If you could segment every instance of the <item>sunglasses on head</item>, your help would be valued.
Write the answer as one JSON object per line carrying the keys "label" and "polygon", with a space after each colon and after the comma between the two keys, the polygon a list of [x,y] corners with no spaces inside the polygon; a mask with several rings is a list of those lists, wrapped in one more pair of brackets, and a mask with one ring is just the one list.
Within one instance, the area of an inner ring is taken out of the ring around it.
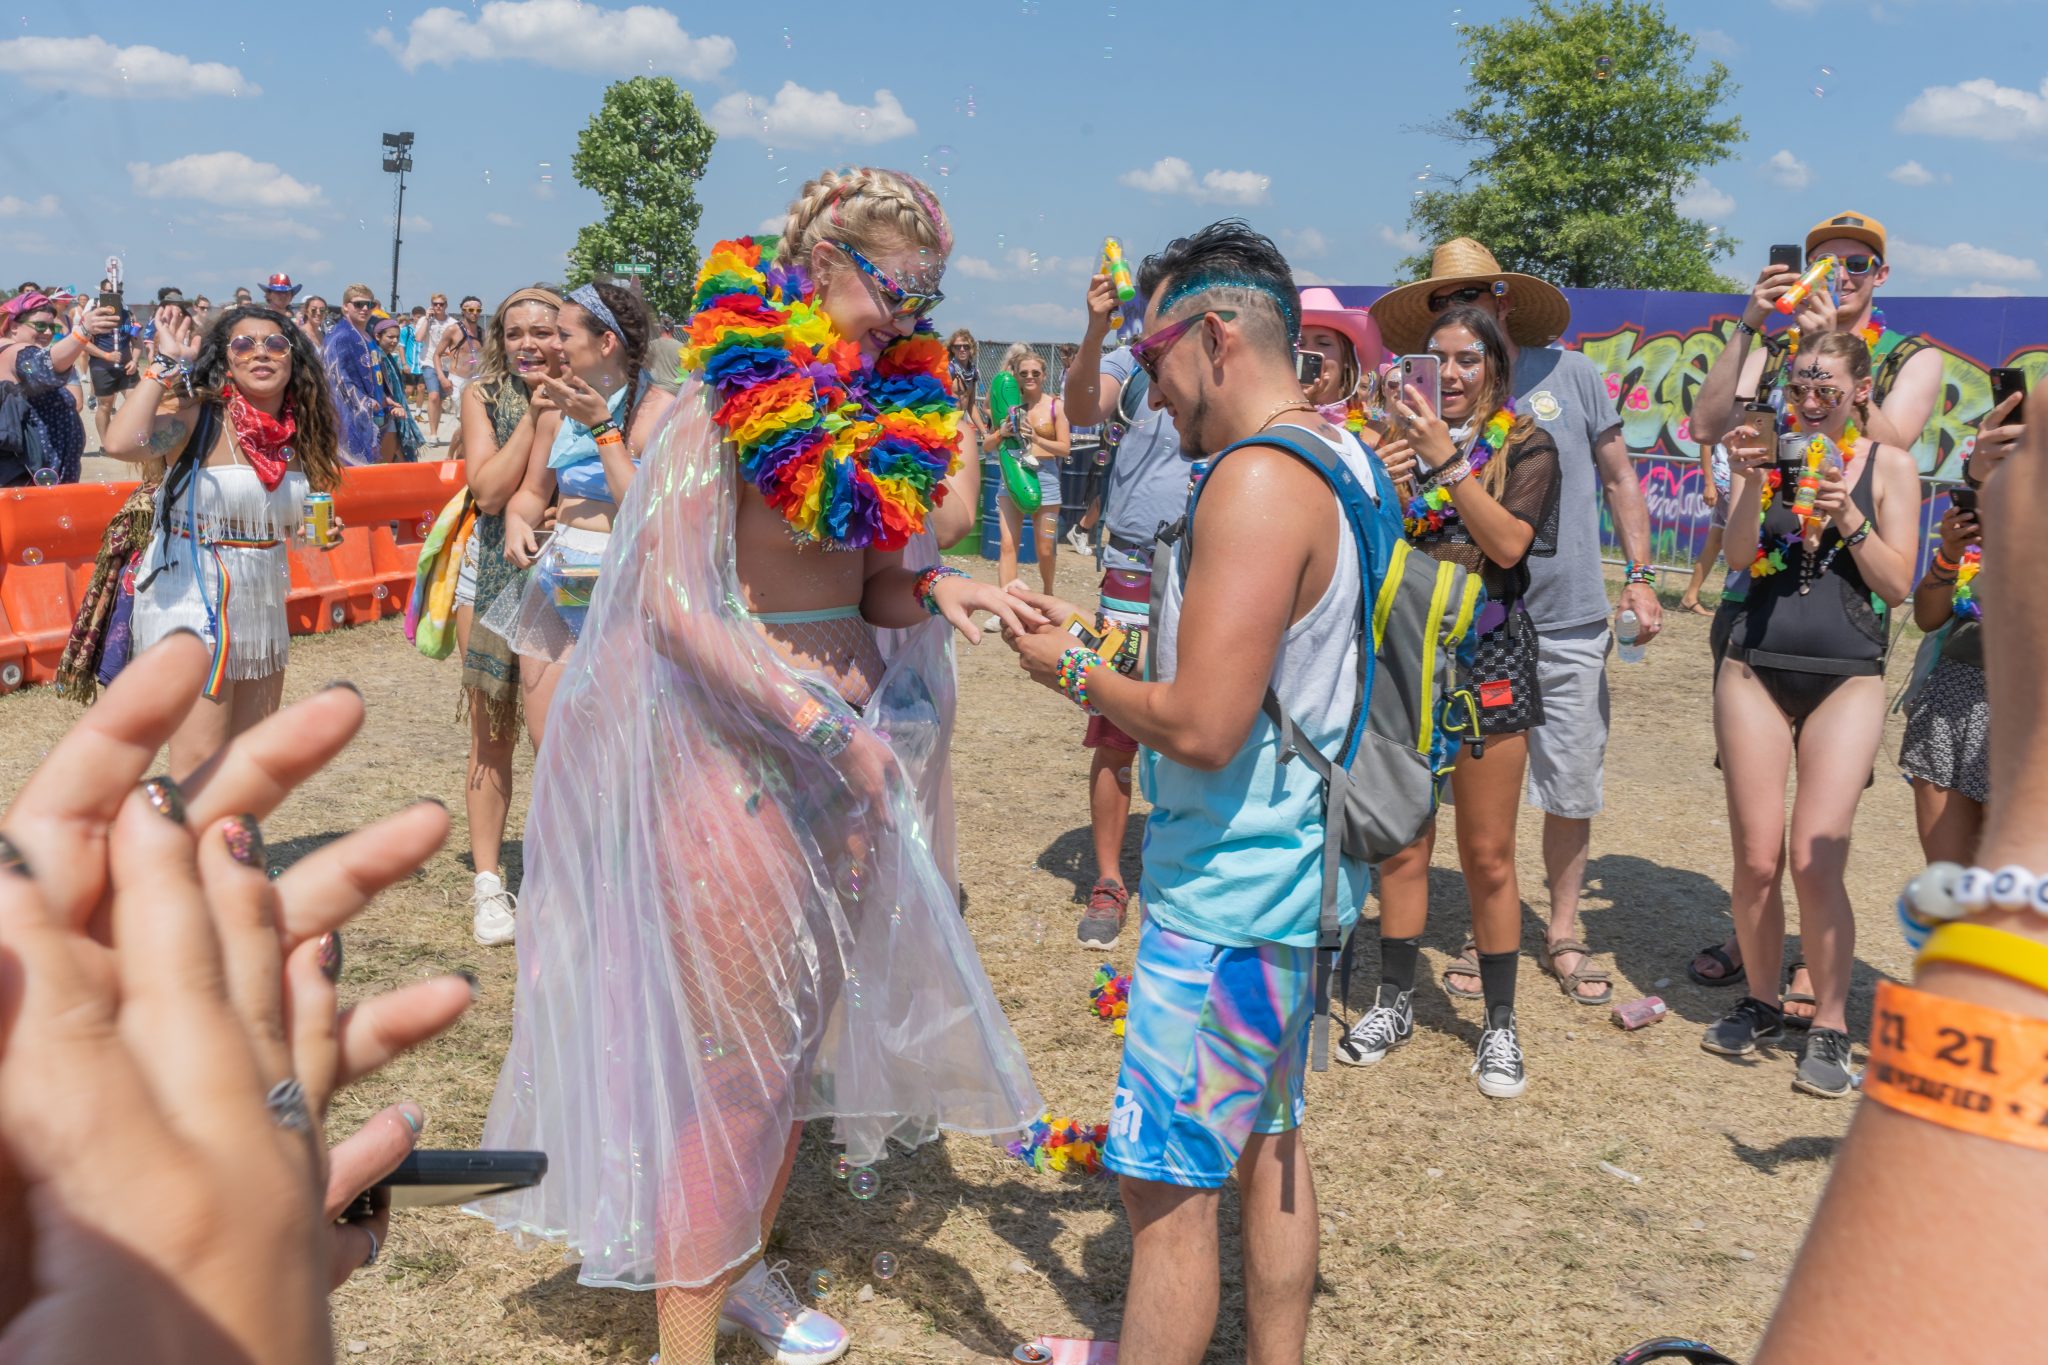
{"label": "sunglasses on head", "polygon": [[1206,310],[1165,326],[1132,346],[1132,356],[1152,381],[1157,381],[1157,366],[1175,343],[1192,328],[1208,316],[1212,315],[1223,321],[1234,321],[1237,313],[1233,310]]}
{"label": "sunglasses on head", "polygon": [[[1875,254],[1861,254],[1839,255],[1827,253],[1836,259],[1844,273],[1857,276],[1865,275],[1883,264],[1883,258]],[[1810,267],[1819,257],[1809,257],[1808,262]]]}
{"label": "sunglasses on head", "polygon": [[1794,402],[1804,402],[1810,397],[1816,397],[1823,403],[1831,407],[1839,404],[1845,395],[1845,390],[1837,385],[1790,382],[1785,386],[1788,394]]}
{"label": "sunglasses on head", "polygon": [[260,345],[267,355],[274,357],[284,357],[291,352],[291,341],[281,333],[274,332],[259,338],[245,334],[233,337],[227,344],[227,349],[232,356],[245,359],[251,356]]}
{"label": "sunglasses on head", "polygon": [[1429,311],[1433,314],[1441,312],[1454,305],[1469,305],[1493,292],[1493,287],[1489,285],[1474,285],[1431,295],[1427,302]]}
{"label": "sunglasses on head", "polygon": [[893,318],[923,319],[937,308],[945,297],[941,291],[922,292],[905,289],[856,249],[844,243],[833,242],[878,289]]}

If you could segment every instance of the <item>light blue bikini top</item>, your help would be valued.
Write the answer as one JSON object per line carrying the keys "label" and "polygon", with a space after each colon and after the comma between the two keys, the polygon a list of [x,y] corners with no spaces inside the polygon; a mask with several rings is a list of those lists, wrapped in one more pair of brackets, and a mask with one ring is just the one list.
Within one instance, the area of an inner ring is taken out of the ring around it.
{"label": "light blue bikini top", "polygon": [[[608,502],[615,502],[591,430],[572,418],[564,418],[550,451],[549,464],[556,474],[558,489],[563,497]],[[613,420],[617,422],[625,405],[628,389],[622,386],[609,400],[608,405]]]}

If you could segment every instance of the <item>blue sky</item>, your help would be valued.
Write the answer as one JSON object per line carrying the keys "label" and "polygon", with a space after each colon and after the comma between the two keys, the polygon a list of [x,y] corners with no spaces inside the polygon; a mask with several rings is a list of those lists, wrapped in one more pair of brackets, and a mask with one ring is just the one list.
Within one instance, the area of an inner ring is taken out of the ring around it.
{"label": "blue sky", "polygon": [[[959,238],[942,323],[1051,340],[1078,331],[1082,283],[1107,232],[1135,254],[1224,213],[1242,213],[1286,246],[1303,282],[1380,283],[1409,248],[1405,213],[1419,173],[1453,169],[1455,149],[1419,130],[1454,106],[1463,93],[1457,26],[1525,11],[1506,1],[1302,4],[1299,0],[983,0],[651,6],[524,0],[452,5],[207,1],[201,8],[59,0],[0,29],[0,90],[9,112],[0,140],[0,278],[92,283],[107,253],[125,257],[132,293],[165,281],[214,296],[282,267],[332,299],[352,279],[389,288],[392,180],[379,170],[379,133],[406,128],[417,135],[400,290],[408,306],[437,288],[494,299],[523,282],[560,275],[563,250],[598,207],[568,174],[575,138],[611,79],[654,71],[676,76],[723,132],[702,188],[704,240],[759,228],[818,167],[868,161],[923,172],[942,193]],[[1736,0],[1672,7],[1715,24],[1694,31],[1703,52],[1731,66],[1749,141],[1691,192],[1696,212],[1741,240],[1745,270],[1821,216],[1855,206],[1891,228],[1894,294],[2048,292],[2048,7],[2031,0]]]}

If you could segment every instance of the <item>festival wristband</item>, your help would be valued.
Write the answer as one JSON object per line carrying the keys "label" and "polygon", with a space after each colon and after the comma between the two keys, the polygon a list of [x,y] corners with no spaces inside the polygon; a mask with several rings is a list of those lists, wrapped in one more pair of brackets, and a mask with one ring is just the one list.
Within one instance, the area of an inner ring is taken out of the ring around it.
{"label": "festival wristband", "polygon": [[829,710],[814,699],[806,699],[792,721],[792,728],[799,739],[827,758],[835,758],[848,747],[852,738],[852,726],[849,720]]}
{"label": "festival wristband", "polygon": [[614,422],[607,420],[588,428],[594,440],[602,440],[607,434],[619,435],[619,429]]}
{"label": "festival wristband", "polygon": [[937,565],[920,572],[913,583],[913,595],[929,615],[939,615],[941,610],[936,598],[935,589],[938,582],[946,578],[969,576],[962,570],[951,566]]}
{"label": "festival wristband", "polygon": [[2048,994],[2048,943],[1983,924],[1948,923],[1935,929],[1916,957],[1916,968],[1939,962],[1968,967],[2005,977]]}
{"label": "festival wristband", "polygon": [[1657,580],[1657,571],[1653,566],[1637,563],[1631,560],[1627,562],[1625,570],[1625,584],[1654,586]]}
{"label": "festival wristband", "polygon": [[1853,550],[1870,537],[1872,530],[1872,523],[1866,519],[1855,531],[1844,538],[1842,543],[1845,548]]}
{"label": "festival wristband", "polygon": [[2041,1151],[2048,1151],[2048,1038],[2048,1019],[2033,1018],[1881,981],[1877,988],[1869,1057],[1860,1085],[1864,1096],[1896,1111],[1958,1131]]}

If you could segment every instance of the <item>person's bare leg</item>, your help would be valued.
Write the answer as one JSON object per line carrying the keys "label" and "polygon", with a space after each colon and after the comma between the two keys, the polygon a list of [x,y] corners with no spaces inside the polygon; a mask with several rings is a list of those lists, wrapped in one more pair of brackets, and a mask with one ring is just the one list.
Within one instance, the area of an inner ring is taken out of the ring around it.
{"label": "person's bare leg", "polygon": [[1241,1207],[1243,1275],[1246,1293],[1247,1365],[1301,1365],[1317,1275],[1320,1229],[1311,1168],[1300,1128],[1279,1134],[1251,1136],[1237,1167]]}
{"label": "person's bare leg", "polygon": [[1119,1358],[1151,1365],[1199,1365],[1213,1334],[1219,1299],[1218,1221],[1219,1191],[1175,1186],[1126,1176],[1120,1179],[1123,1201],[1132,1226],[1133,1251],[1120,1336]]}
{"label": "person's bare leg", "polygon": [[[1549,922],[1546,931],[1548,942],[1576,936],[1577,918],[1589,856],[1591,820],[1559,816],[1546,812],[1543,824],[1543,846],[1546,886],[1550,904]],[[1578,962],[1570,961],[1568,967],[1576,967]]]}
{"label": "person's bare leg", "polygon": [[1721,526],[1710,524],[1700,557],[1696,562],[1690,579],[1681,596],[1680,605],[1688,611],[1702,611],[1699,597],[1707,577],[1720,556],[1725,533]]}
{"label": "person's bare leg", "polygon": [[998,584],[1006,586],[1016,580],[1019,566],[1019,552],[1022,513],[1006,494],[998,493],[998,503],[1000,532]]}
{"label": "person's bare leg", "polygon": [[524,655],[520,656],[519,678],[522,695],[522,705],[531,742],[537,755],[544,737],[547,711],[572,651],[557,662]]}
{"label": "person's bare leg", "polygon": [[1804,723],[1798,745],[1798,778],[1791,823],[1790,868],[1801,911],[1801,949],[1811,969],[1817,1005],[1813,1027],[1846,1031],[1846,999],[1853,967],[1855,922],[1845,880],[1854,817],[1883,736],[1885,693],[1881,677],[1858,677],[1843,683]]}
{"label": "person's bare leg", "polygon": [[1985,818],[1985,806],[1960,793],[1935,786],[1922,778],[1913,780],[1917,829],[1924,857],[1929,862],[1946,861],[1969,865],[1975,860]]}
{"label": "person's bare leg", "polygon": [[443,402],[443,391],[438,387],[428,389],[426,400],[427,426],[427,436],[429,440],[438,440],[439,432]]}
{"label": "person's bare leg", "polygon": [[1098,878],[1108,878],[1124,885],[1121,857],[1127,831],[1131,800],[1131,768],[1136,755],[1103,745],[1091,750],[1090,783],[1091,828]]}
{"label": "person's bare leg", "polygon": [[1033,518],[1037,548],[1039,569],[1043,592],[1049,596],[1056,595],[1057,554],[1059,543],[1059,506],[1044,506]]}
{"label": "person's bare leg", "polygon": [[234,690],[242,684],[231,681],[224,684],[221,697],[215,701],[196,695],[189,710],[168,743],[167,770],[175,780],[183,780],[226,744],[232,733]]}
{"label": "person's bare leg", "polygon": [[[1379,937],[1401,939],[1421,936],[1425,929],[1429,905],[1429,872],[1436,836],[1436,825],[1433,819],[1421,838],[1383,861],[1377,869],[1377,892],[1380,910]],[[1455,963],[1446,970],[1446,975],[1457,979],[1459,989],[1476,992],[1482,987],[1475,968],[1468,964]]]}
{"label": "person's bare leg", "polygon": [[1785,844],[1785,786],[1792,758],[1792,726],[1745,663],[1730,660],[1723,665],[1715,696],[1715,730],[1722,759],[1734,857],[1730,906],[1743,959],[1750,967],[1746,994],[1774,1005],[1780,1003],[1778,964],[1782,963],[1785,932],[1782,900],[1770,895],[1781,874]]}
{"label": "person's bare leg", "polygon": [[1494,735],[1487,742],[1483,758],[1462,757],[1453,772],[1455,826],[1461,870],[1467,885],[1475,943],[1481,953],[1511,952],[1519,948],[1521,936],[1520,904],[1515,862],[1517,819],[1527,761],[1526,735]]}

